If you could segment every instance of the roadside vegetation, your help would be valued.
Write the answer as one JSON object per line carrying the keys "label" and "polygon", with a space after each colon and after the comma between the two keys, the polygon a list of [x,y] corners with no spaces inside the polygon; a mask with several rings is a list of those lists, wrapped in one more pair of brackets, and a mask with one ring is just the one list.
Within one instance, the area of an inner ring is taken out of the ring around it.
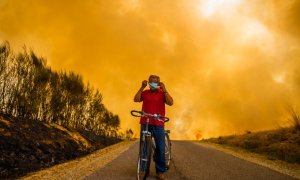
{"label": "roadside vegetation", "polygon": [[[119,133],[120,121],[119,116],[114,114],[107,109],[102,102],[103,97],[100,91],[83,82],[82,76],[71,71],[55,71],[50,68],[44,58],[39,57],[32,51],[24,47],[22,52],[16,54],[12,51],[8,42],[5,42],[0,45],[0,151],[0,178],[13,178],[18,177],[32,171],[47,167],[81,156],[85,155],[95,150],[120,141],[126,133]],[[131,138],[133,134],[131,130],[127,130],[126,137]]]}
{"label": "roadside vegetation", "polygon": [[298,112],[294,108],[290,108],[289,111],[290,115],[290,119],[289,119],[292,124],[290,127],[267,131],[259,132],[252,133],[249,131],[242,135],[234,135],[214,138],[203,140],[203,142],[208,142],[244,149],[248,151],[264,155],[273,160],[282,160],[291,163],[295,163],[300,164],[300,117]]}
{"label": "roadside vegetation", "polygon": [[33,51],[29,51],[24,47],[24,51],[17,54],[12,53],[9,43],[5,42],[0,47],[0,113],[31,120],[36,120],[51,123],[55,123],[62,126],[90,132],[97,135],[110,136],[117,136],[117,132],[120,122],[118,115],[115,115],[107,109],[102,102],[102,95],[99,90],[95,89],[88,84],[84,84],[82,77],[72,71],[68,72],[62,71],[58,72],[53,70],[46,64],[46,60],[37,56]]}

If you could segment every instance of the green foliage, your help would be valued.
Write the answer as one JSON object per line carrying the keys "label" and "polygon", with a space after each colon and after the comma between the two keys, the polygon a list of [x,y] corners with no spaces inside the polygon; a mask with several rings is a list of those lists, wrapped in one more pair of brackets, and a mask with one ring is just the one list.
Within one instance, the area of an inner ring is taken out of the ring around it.
{"label": "green foliage", "polygon": [[82,76],[73,72],[56,72],[46,65],[46,60],[37,56],[33,51],[27,52],[26,48],[15,56],[10,49],[9,43],[5,42],[0,47],[0,112],[6,114],[27,119],[44,121],[49,123],[56,123],[71,128],[86,130],[97,135],[111,136],[116,137],[120,124],[120,120],[118,116],[108,111],[102,103],[102,94],[97,90],[95,90],[88,85],[84,84]]}

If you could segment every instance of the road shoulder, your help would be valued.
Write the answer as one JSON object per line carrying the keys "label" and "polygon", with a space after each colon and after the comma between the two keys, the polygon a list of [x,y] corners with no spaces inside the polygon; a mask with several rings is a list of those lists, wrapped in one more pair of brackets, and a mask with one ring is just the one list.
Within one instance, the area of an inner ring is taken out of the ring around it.
{"label": "road shoulder", "polygon": [[216,149],[223,152],[239,158],[268,168],[281,173],[284,174],[288,175],[294,178],[300,179],[300,165],[288,163],[280,160],[271,160],[264,156],[241,149],[236,148],[207,142],[194,142],[195,144],[210,148]]}
{"label": "road shoulder", "polygon": [[39,171],[31,173],[20,179],[27,179],[25,180],[34,179],[81,179],[91,174],[100,168],[104,167],[105,165],[113,160],[135,143],[137,141],[124,141],[107,147],[103,149],[98,150],[91,154],[81,158],[70,161]]}

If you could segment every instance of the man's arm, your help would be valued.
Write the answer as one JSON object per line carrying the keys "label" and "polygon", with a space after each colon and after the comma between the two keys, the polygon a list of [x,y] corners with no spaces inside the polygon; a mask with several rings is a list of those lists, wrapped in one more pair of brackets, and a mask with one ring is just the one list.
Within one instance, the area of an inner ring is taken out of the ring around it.
{"label": "man's arm", "polygon": [[164,83],[160,82],[160,86],[165,95],[165,100],[167,105],[172,106],[173,104],[173,99],[169,93],[167,91],[165,87]]}
{"label": "man's arm", "polygon": [[173,99],[168,92],[165,92],[166,104],[169,104],[167,105],[172,106],[173,104]]}
{"label": "man's arm", "polygon": [[141,95],[144,89],[147,85],[147,81],[145,79],[142,83],[142,85],[140,89],[138,91],[134,97],[134,102],[141,102],[142,100]]}

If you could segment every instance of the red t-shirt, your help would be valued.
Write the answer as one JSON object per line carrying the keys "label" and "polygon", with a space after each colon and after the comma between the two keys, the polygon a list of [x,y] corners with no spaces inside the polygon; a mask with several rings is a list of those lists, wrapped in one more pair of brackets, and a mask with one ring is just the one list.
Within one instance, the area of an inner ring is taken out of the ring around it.
{"label": "red t-shirt", "polygon": [[[141,99],[143,102],[142,107],[142,111],[146,112],[144,113],[154,114],[158,114],[162,116],[165,116],[165,96],[164,92],[159,89],[155,92],[151,92],[149,88],[148,90],[143,91],[141,95]],[[151,125],[160,126],[164,126],[164,123],[158,121],[153,118],[150,118],[149,124]],[[141,117],[140,122],[140,124],[146,124],[146,119],[145,117]]]}

